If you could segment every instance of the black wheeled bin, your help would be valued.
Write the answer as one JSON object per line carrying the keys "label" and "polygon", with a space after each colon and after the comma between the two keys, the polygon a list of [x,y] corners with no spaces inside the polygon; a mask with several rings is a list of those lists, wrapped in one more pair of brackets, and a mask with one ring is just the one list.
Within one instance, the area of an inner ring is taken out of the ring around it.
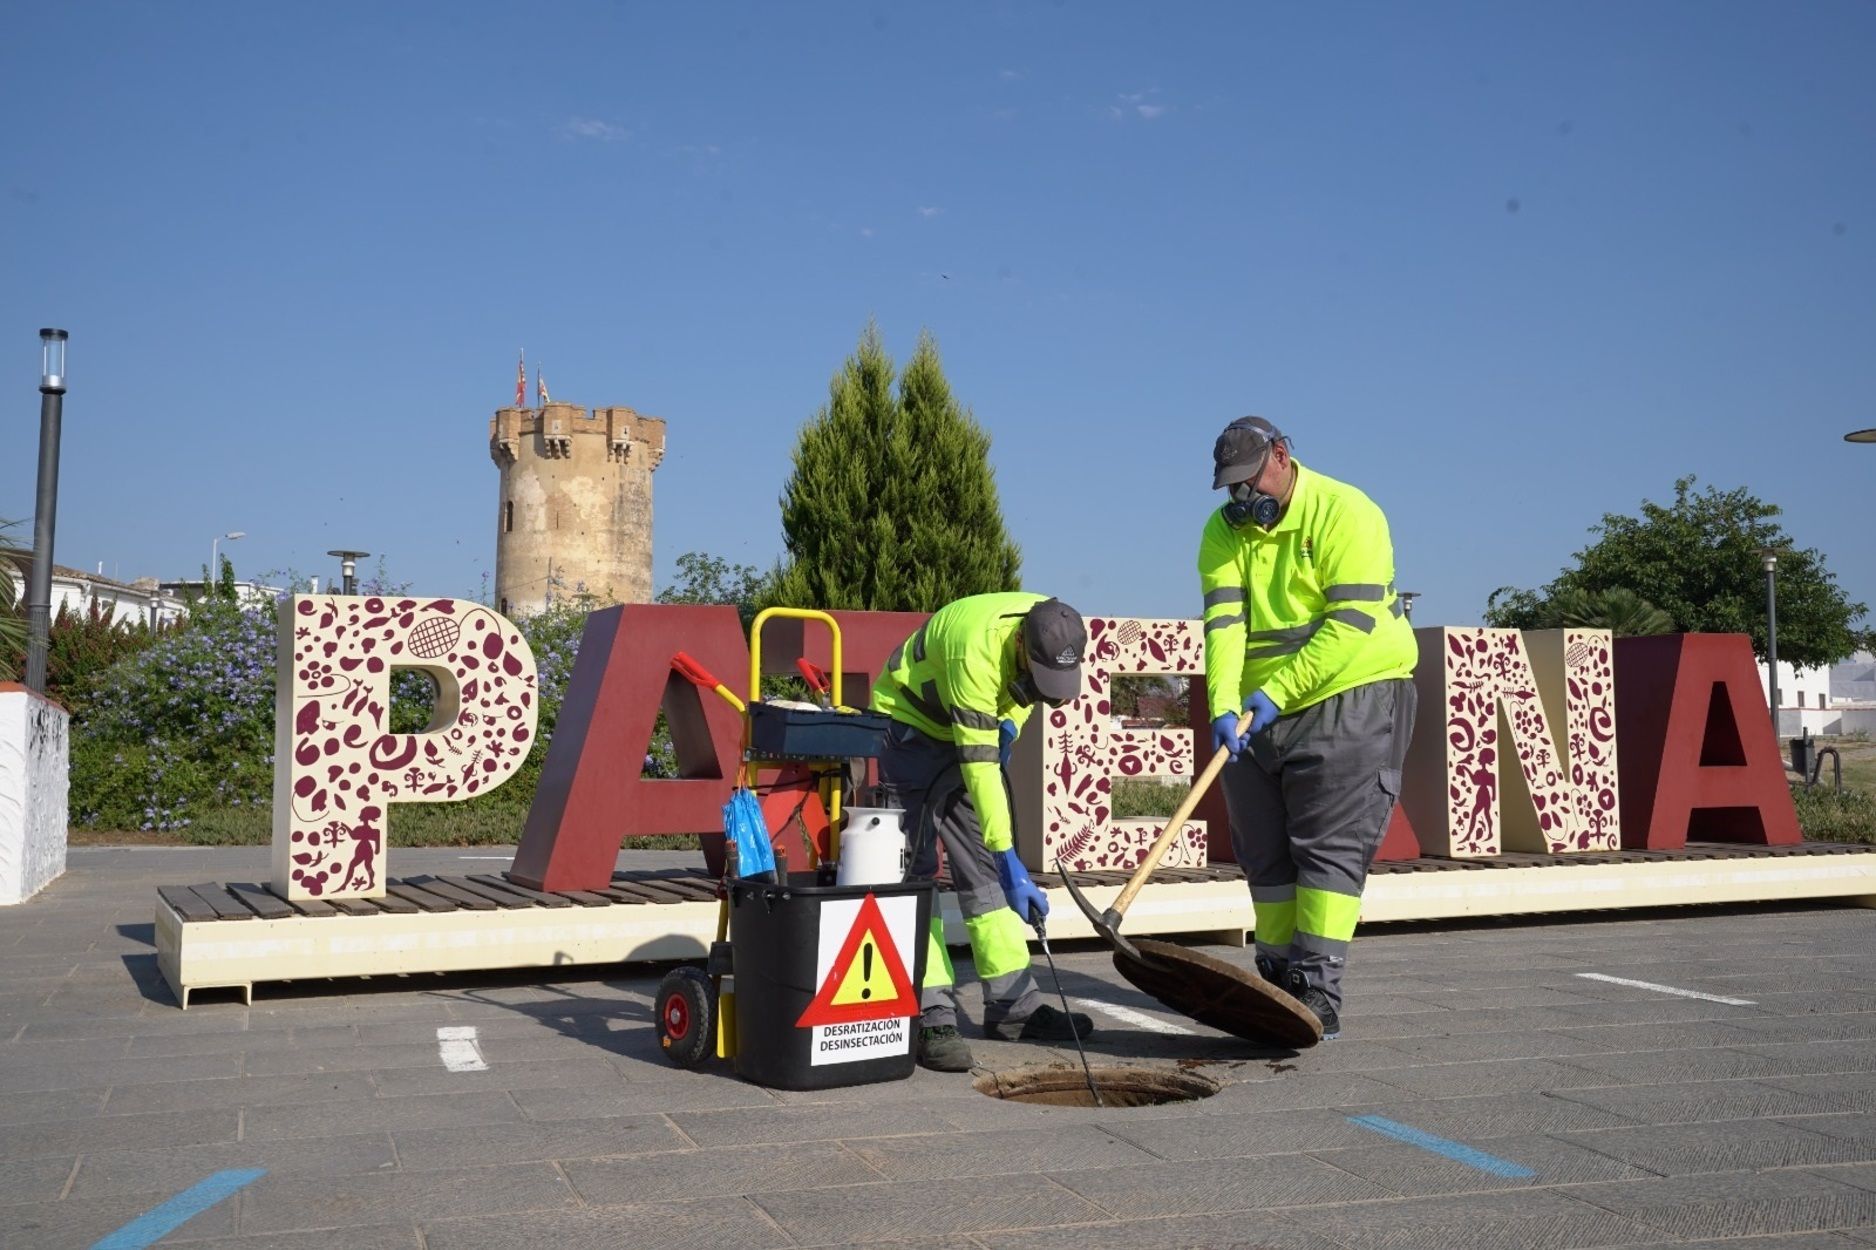
{"label": "black wheeled bin", "polygon": [[851,886],[816,886],[810,874],[797,874],[784,884],[737,880],[730,882],[730,921],[736,1038],[735,1070],[741,1078],[774,1089],[813,1090],[909,1078],[916,1067],[919,989],[925,972],[934,890],[932,882]]}

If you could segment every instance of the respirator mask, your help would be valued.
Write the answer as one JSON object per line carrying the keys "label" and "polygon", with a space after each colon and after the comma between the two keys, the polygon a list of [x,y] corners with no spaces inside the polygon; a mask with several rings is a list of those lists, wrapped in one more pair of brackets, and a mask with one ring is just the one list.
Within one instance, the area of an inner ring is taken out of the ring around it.
{"label": "respirator mask", "polygon": [[1280,518],[1281,502],[1277,497],[1256,489],[1253,480],[1263,472],[1261,463],[1253,478],[1232,485],[1229,489],[1230,500],[1223,508],[1224,518],[1232,528],[1239,529],[1250,523],[1268,530]]}

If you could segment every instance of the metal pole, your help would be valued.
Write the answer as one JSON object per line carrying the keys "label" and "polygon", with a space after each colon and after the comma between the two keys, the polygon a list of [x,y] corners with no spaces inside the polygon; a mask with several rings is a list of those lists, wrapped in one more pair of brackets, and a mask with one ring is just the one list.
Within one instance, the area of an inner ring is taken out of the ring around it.
{"label": "metal pole", "polygon": [[34,552],[27,598],[28,636],[26,683],[29,688],[43,694],[46,688],[47,656],[49,642],[50,604],[62,411],[63,385],[51,388],[41,384],[42,403],[34,536]]}
{"label": "metal pole", "polygon": [[1768,624],[1768,658],[1769,702],[1775,741],[1779,733],[1779,701],[1778,690],[1775,588],[1775,567],[1769,562],[1766,568],[1766,581]]}
{"label": "metal pole", "polygon": [[344,549],[332,549],[327,554],[340,560],[341,564],[341,578],[339,584],[344,595],[350,596],[356,593],[356,580],[355,575],[356,563],[359,559],[368,557],[371,553],[362,550]]}

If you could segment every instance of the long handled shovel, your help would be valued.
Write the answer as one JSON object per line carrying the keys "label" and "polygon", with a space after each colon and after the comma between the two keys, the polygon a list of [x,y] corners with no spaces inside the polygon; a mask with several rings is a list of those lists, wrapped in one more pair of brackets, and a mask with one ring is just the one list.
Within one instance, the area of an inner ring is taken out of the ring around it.
{"label": "long handled shovel", "polygon": [[[1230,756],[1222,750],[1215,753],[1111,906],[1099,913],[1074,883],[1065,867],[1059,870],[1067,891],[1094,928],[1113,947],[1115,968],[1131,983],[1173,1009],[1226,1032],[1255,1041],[1273,1040],[1301,1048],[1321,1041],[1321,1025],[1314,1013],[1256,972],[1174,944],[1144,939],[1137,944],[1119,933],[1123,917]],[[1237,723],[1239,735],[1248,731],[1251,716],[1244,714]]]}

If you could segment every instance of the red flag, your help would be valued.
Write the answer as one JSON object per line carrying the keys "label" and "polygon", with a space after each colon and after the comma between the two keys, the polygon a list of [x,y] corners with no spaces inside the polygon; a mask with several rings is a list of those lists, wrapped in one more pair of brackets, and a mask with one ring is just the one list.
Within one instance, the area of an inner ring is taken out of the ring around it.
{"label": "red flag", "polygon": [[518,360],[515,397],[515,404],[517,408],[525,407],[525,355],[524,350]]}

